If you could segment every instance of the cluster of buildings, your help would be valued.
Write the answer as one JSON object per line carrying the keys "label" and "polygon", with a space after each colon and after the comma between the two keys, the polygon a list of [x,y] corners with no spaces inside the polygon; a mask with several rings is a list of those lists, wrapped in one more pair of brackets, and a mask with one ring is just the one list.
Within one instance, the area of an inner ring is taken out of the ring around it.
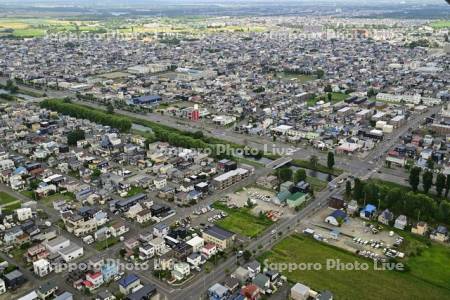
{"label": "cluster of buildings", "polygon": [[[193,205],[217,191],[229,188],[253,174],[253,167],[226,160],[216,161],[205,154],[186,149],[175,148],[166,143],[158,142],[145,146],[145,140],[139,135],[120,133],[114,129],[87,121],[60,115],[35,106],[16,103],[1,106],[0,135],[5,142],[0,148],[1,183],[12,193],[23,194],[29,201],[18,201],[19,207],[2,209],[0,234],[5,252],[21,246],[24,266],[30,267],[35,277],[45,279],[63,272],[65,283],[77,290],[102,291],[106,283],[115,280],[124,280],[117,267],[111,267],[104,263],[98,263],[96,269],[72,272],[67,277],[60,265],[87,259],[92,260],[92,248],[105,251],[114,257],[120,252],[120,258],[137,263],[151,264],[154,269],[165,273],[169,282],[181,282],[202,270],[202,266],[220,252],[230,251],[236,235],[214,225],[196,233],[182,225],[175,228],[166,225],[176,213],[177,207]],[[83,131],[83,137],[75,141],[68,139],[68,135],[75,131]],[[155,293],[154,288],[149,290],[139,289],[140,293]],[[137,293],[137,289],[132,288],[126,295]],[[17,285],[23,281],[17,279]]]}

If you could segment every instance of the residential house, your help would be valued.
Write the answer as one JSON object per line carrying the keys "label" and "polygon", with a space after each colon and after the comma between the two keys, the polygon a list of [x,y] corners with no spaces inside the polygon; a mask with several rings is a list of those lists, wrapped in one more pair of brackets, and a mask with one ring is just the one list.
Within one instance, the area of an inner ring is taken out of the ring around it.
{"label": "residential house", "polygon": [[118,283],[120,292],[125,295],[127,295],[131,293],[131,291],[140,285],[141,285],[141,282],[139,277],[134,274],[129,274],[120,279]]}
{"label": "residential house", "polygon": [[169,232],[169,228],[166,224],[162,223],[157,223],[153,228],[153,235],[157,237],[162,237],[166,236]]}
{"label": "residential house", "polygon": [[447,242],[449,239],[448,229],[445,226],[441,225],[440,224],[430,235],[430,239],[440,242]]}
{"label": "residential house", "polygon": [[407,217],[404,215],[399,215],[395,221],[394,226],[396,228],[402,230],[404,230],[407,225]]}
{"label": "residential house", "polygon": [[52,272],[52,268],[50,262],[46,259],[40,259],[34,262],[33,263],[33,270],[36,275],[40,277],[43,277],[47,275],[51,272]]}
{"label": "residential house", "polygon": [[105,282],[109,282],[111,280],[119,273],[119,269],[117,264],[116,263],[112,261],[108,261],[108,262],[102,265],[101,268],[101,273],[103,277],[103,281]]}
{"label": "residential house", "polygon": [[413,227],[412,225],[411,232],[413,233],[424,236],[428,231],[428,224],[426,222],[420,221],[421,222],[417,222]]}
{"label": "residential house", "polygon": [[208,289],[208,296],[210,300],[226,300],[230,296],[230,292],[227,288],[222,285],[218,283],[216,283]]}
{"label": "residential house", "polygon": [[311,289],[307,286],[300,283],[297,283],[291,288],[290,293],[290,298],[293,300],[305,300],[309,299]]}
{"label": "residential house", "polygon": [[172,272],[171,272],[174,279],[178,281],[180,281],[184,279],[188,276],[190,275],[190,265],[187,263],[183,262],[179,262],[174,264]]}
{"label": "residential house", "polygon": [[230,247],[233,243],[235,238],[235,234],[226,230],[223,229],[217,226],[213,226],[203,231],[205,232],[202,233],[202,237],[206,243],[212,243],[216,245],[219,250],[224,250]]}
{"label": "residential house", "polygon": [[124,222],[121,222],[119,221],[110,226],[110,231],[112,236],[117,237],[118,237],[124,234],[129,231],[129,229]]}
{"label": "residential house", "polygon": [[157,293],[156,287],[154,285],[148,284],[144,285],[136,291],[128,295],[125,299],[126,300],[148,300],[153,299],[153,298]]}
{"label": "residential house", "polygon": [[378,222],[379,222],[386,225],[390,225],[390,224],[393,220],[394,219],[394,215],[389,209],[385,209],[378,217]]}
{"label": "residential house", "polygon": [[50,282],[46,282],[46,283],[40,286],[39,287],[37,290],[37,294],[40,299],[44,300],[49,299],[53,299],[57,290],[58,290],[58,286],[54,283]]}
{"label": "residential house", "polygon": [[148,209],[144,209],[136,214],[136,220],[139,224],[143,224],[148,222],[152,219],[152,215],[150,210]]}

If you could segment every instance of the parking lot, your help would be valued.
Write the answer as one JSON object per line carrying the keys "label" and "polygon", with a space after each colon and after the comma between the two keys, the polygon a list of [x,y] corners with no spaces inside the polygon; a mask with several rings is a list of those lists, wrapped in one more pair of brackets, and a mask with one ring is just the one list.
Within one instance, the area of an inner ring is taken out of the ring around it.
{"label": "parking lot", "polygon": [[293,215],[293,211],[292,211],[287,207],[283,207],[275,204],[271,201],[276,196],[274,192],[269,191],[257,188],[251,187],[235,193],[227,195],[227,204],[232,206],[241,207],[246,206],[248,200],[250,199],[255,205],[252,209],[253,214],[257,215],[261,212],[274,211],[278,211],[281,218],[282,217],[288,217]]}
{"label": "parking lot", "polygon": [[344,224],[339,227],[335,227],[329,224],[324,222],[326,217],[334,211],[330,208],[325,208],[311,218],[303,222],[305,226],[314,230],[316,235],[321,239],[331,244],[351,252],[359,252],[360,255],[372,258],[383,258],[387,256],[398,256],[402,257],[402,254],[394,250],[386,251],[388,249],[395,249],[401,243],[402,239],[398,234],[383,229],[382,226],[374,225],[359,218],[349,218]]}

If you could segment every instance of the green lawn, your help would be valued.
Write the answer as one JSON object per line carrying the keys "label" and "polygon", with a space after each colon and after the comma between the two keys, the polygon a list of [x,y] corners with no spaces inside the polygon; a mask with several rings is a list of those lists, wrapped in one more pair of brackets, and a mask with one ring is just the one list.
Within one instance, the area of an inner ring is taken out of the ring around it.
{"label": "green lawn", "polygon": [[256,216],[251,213],[249,208],[242,208],[232,209],[221,203],[215,202],[212,207],[219,209],[227,213],[228,216],[216,222],[216,225],[225,229],[241,235],[251,237],[255,237],[262,232],[273,223],[273,222],[265,217],[263,218]]}
{"label": "green lawn", "polygon": [[[450,249],[440,246],[431,246],[432,252],[428,253],[425,251],[422,256],[410,258],[407,264],[412,270],[405,272],[374,270],[372,262],[359,257],[353,254],[326,244],[318,242],[309,237],[299,236],[290,236],[275,245],[273,249],[265,253],[259,258],[262,263],[267,258],[269,263],[318,263],[323,267],[318,270],[294,270],[290,272],[282,272],[291,282],[300,282],[309,286],[316,291],[329,290],[335,295],[336,299],[398,299],[450,299],[449,264]],[[327,259],[338,259],[342,263],[366,263],[370,266],[368,270],[348,271],[332,269],[327,271],[326,264]]]}
{"label": "green lawn", "polygon": [[19,200],[9,194],[4,192],[0,191],[0,205],[7,205],[14,202],[18,201]]}
{"label": "green lawn", "polygon": [[313,190],[317,192],[322,190],[326,188],[328,183],[315,177],[309,176],[308,176],[306,180],[311,186],[313,189]]}
{"label": "green lawn", "polygon": [[17,209],[21,207],[21,202],[17,199],[9,194],[4,192],[0,192],[0,205],[2,212],[9,214],[13,212]]}
{"label": "green lawn", "polygon": [[145,189],[141,187],[138,187],[135,186],[131,187],[127,194],[127,197],[130,197],[141,193],[145,193]]}
{"label": "green lawn", "polygon": [[99,251],[101,251],[118,243],[119,241],[119,239],[115,237],[111,237],[103,241],[99,241],[94,244],[94,248]]}

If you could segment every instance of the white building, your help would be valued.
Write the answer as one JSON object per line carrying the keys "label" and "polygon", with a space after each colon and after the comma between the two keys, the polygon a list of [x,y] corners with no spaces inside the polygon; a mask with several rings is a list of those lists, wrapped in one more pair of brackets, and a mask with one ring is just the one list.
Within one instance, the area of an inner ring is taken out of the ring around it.
{"label": "white building", "polygon": [[191,239],[186,242],[188,245],[192,246],[193,250],[193,252],[200,252],[204,245],[204,239],[198,236]]}
{"label": "white building", "polygon": [[174,266],[172,272],[172,276],[178,281],[180,281],[190,275],[190,267],[188,263],[181,262],[174,264]]}
{"label": "white building", "polygon": [[231,124],[236,121],[236,117],[235,116],[217,115],[219,116],[214,116],[213,120],[212,118],[213,123],[221,126],[225,126]]}
{"label": "white building", "polygon": [[52,253],[56,253],[60,250],[69,246],[70,244],[70,240],[64,237],[60,236],[57,237],[48,241],[44,242],[44,245],[48,251]]}
{"label": "white building", "polygon": [[20,209],[16,209],[16,211],[17,217],[19,221],[24,221],[32,218],[33,217],[31,208],[18,208]]}
{"label": "white building", "polygon": [[4,280],[0,278],[0,295],[6,292],[6,286]]}
{"label": "white building", "polygon": [[296,300],[305,300],[309,298],[310,293],[310,289],[309,287],[299,283],[296,283],[291,289],[290,293],[291,299]]}
{"label": "white building", "polygon": [[160,237],[157,237],[149,242],[150,245],[154,248],[154,252],[155,254],[160,256],[166,253],[167,251],[166,245],[164,239]]}
{"label": "white building", "polygon": [[83,247],[77,245],[73,243],[59,251],[59,253],[64,260],[65,262],[69,262],[77,258],[81,257],[84,253]]}
{"label": "white building", "polygon": [[51,265],[48,260],[44,259],[40,259],[34,262],[33,263],[33,269],[35,274],[40,277],[43,277],[47,275],[51,272],[52,272],[52,268]]}
{"label": "white building", "polygon": [[0,160],[0,171],[9,170],[14,168],[14,163],[13,161],[9,159],[4,159],[6,160]]}

